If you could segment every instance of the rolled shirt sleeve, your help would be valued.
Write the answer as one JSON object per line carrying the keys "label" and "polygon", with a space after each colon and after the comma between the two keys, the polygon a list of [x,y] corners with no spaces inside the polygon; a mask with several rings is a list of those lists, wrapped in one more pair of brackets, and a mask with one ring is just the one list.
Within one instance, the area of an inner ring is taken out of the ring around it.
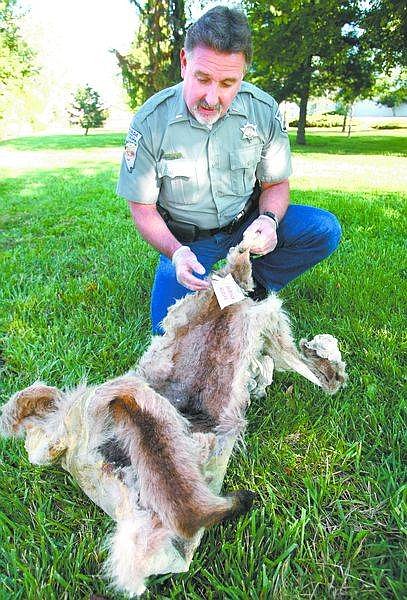
{"label": "rolled shirt sleeve", "polygon": [[156,204],[160,188],[160,181],[157,175],[157,163],[152,152],[151,134],[146,125],[146,121],[139,123],[136,115],[131,124],[126,140],[125,147],[122,159],[118,183],[116,189],[116,193],[129,201],[145,204]]}
{"label": "rolled shirt sleeve", "polygon": [[271,115],[269,135],[263,147],[260,160],[256,169],[256,176],[259,181],[270,183],[277,183],[288,178],[292,174],[291,155],[288,134],[283,124],[282,116],[276,103]]}

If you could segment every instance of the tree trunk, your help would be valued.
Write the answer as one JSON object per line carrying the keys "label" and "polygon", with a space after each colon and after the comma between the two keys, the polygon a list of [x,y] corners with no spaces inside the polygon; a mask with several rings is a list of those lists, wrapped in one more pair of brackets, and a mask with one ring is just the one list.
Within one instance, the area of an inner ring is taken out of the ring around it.
{"label": "tree trunk", "polygon": [[342,132],[343,134],[346,130],[347,113],[347,108],[346,111],[344,115],[342,127]]}
{"label": "tree trunk", "polygon": [[284,128],[286,129],[288,128],[287,117],[287,102],[285,99],[283,103],[284,105],[284,107],[282,117]]}
{"label": "tree trunk", "polygon": [[169,72],[173,82],[175,83],[181,79],[180,72],[180,51],[184,43],[186,25],[185,12],[185,4],[184,0],[173,0],[169,4],[170,11],[169,12],[169,20],[171,28],[173,40],[172,45],[172,53],[171,66]]}
{"label": "tree trunk", "polygon": [[348,131],[348,135],[347,137],[349,138],[351,134],[352,119],[353,113],[353,105],[350,105],[349,110],[349,114]]}
{"label": "tree trunk", "polygon": [[307,111],[307,106],[310,93],[311,75],[311,64],[312,58],[311,56],[307,59],[304,71],[304,81],[301,93],[300,100],[300,111],[297,132],[296,141],[298,145],[306,145],[305,132],[306,121]]}
{"label": "tree trunk", "polygon": [[85,134],[85,136],[88,135],[89,128],[86,128],[84,136]]}
{"label": "tree trunk", "polygon": [[309,88],[303,89],[300,100],[300,109],[296,140],[297,144],[302,145],[306,145],[305,132],[306,120],[307,110],[307,106],[309,95]]}

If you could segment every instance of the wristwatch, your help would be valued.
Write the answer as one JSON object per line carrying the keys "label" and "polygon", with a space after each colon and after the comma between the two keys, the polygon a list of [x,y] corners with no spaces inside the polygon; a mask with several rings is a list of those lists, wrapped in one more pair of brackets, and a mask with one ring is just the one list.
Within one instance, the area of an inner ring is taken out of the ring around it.
{"label": "wristwatch", "polygon": [[263,213],[262,212],[260,216],[264,215],[269,217],[274,221],[276,225],[276,229],[278,229],[279,225],[279,220],[275,213],[274,213],[270,211],[267,211]]}

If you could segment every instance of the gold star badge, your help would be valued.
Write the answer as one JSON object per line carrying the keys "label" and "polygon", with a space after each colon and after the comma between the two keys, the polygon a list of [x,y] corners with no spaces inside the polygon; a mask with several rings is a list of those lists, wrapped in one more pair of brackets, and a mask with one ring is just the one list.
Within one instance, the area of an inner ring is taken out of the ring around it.
{"label": "gold star badge", "polygon": [[239,129],[242,131],[242,139],[246,139],[251,140],[256,137],[259,137],[256,124],[247,123]]}

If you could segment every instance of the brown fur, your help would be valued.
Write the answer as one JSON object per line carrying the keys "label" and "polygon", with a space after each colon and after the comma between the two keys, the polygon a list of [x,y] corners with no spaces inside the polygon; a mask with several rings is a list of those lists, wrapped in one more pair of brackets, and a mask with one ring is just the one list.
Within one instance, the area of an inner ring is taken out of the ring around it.
{"label": "brown fur", "polygon": [[[231,272],[235,280],[244,291],[251,291],[254,286],[252,275],[252,269],[250,259],[250,249],[244,245],[244,241],[240,245],[230,251],[226,265],[217,273],[220,276],[224,276]],[[233,257],[231,261],[231,257]]]}
{"label": "brown fur", "polygon": [[129,453],[137,465],[140,479],[149,479],[145,483],[156,498],[162,498],[162,505],[157,506],[160,516],[165,511],[166,515],[170,515],[171,524],[180,535],[190,539],[201,527],[208,527],[220,521],[233,516],[242,510],[242,504],[240,496],[225,498],[213,495],[206,486],[202,475],[197,468],[196,461],[181,465],[177,460],[177,454],[182,448],[175,448],[168,430],[168,421],[164,422],[147,410],[139,407],[135,397],[130,393],[115,397],[110,404],[114,420],[119,424],[125,423],[137,437],[137,446]]}
{"label": "brown fur", "polygon": [[323,380],[326,390],[331,393],[335,393],[337,389],[345,384],[347,380],[344,363],[334,363],[326,358],[319,357],[315,350],[310,349],[301,341],[300,345],[305,358],[305,360],[311,371]]}
{"label": "brown fur", "polygon": [[[210,305],[208,312],[203,315],[202,323],[196,324],[194,329],[185,330],[176,333],[174,343],[177,350],[174,355],[174,361],[175,367],[172,374],[172,380],[179,381],[185,380],[185,370],[193,369],[194,377],[186,391],[190,397],[194,398],[197,407],[204,407],[206,412],[217,422],[228,396],[236,364],[239,360],[239,347],[233,344],[232,334],[235,318],[241,307],[232,306],[221,313],[219,306]],[[197,335],[204,342],[193,357],[188,351]]]}
{"label": "brown fur", "polygon": [[55,401],[59,394],[59,390],[57,388],[43,385],[32,390],[29,388],[20,393],[15,424],[16,429],[24,419],[30,416],[35,416],[40,417],[51,410],[55,407]]}
{"label": "brown fur", "polygon": [[[254,496],[249,492],[237,492],[226,497],[219,495],[229,459],[235,442],[245,429],[245,414],[253,389],[258,397],[264,396],[273,376],[273,370],[296,370],[331,394],[337,391],[345,380],[345,366],[338,351],[332,361],[325,358],[324,347],[302,344],[303,355],[297,350],[291,333],[289,319],[282,309],[280,300],[273,294],[259,303],[248,298],[221,311],[211,288],[186,297],[171,307],[164,321],[165,335],[154,339],[140,361],[136,371],[97,386],[81,386],[65,394],[39,383],[13,396],[2,409],[0,430],[7,435],[26,432],[26,447],[31,463],[42,464],[57,456],[89,497],[118,523],[111,539],[107,571],[117,588],[132,596],[143,592],[147,578],[153,574],[186,571],[201,537],[201,529],[249,509]],[[230,273],[245,291],[253,288],[248,250],[241,246],[230,251],[226,266],[218,273],[221,277]],[[322,348],[322,355],[312,354],[311,347]]]}

